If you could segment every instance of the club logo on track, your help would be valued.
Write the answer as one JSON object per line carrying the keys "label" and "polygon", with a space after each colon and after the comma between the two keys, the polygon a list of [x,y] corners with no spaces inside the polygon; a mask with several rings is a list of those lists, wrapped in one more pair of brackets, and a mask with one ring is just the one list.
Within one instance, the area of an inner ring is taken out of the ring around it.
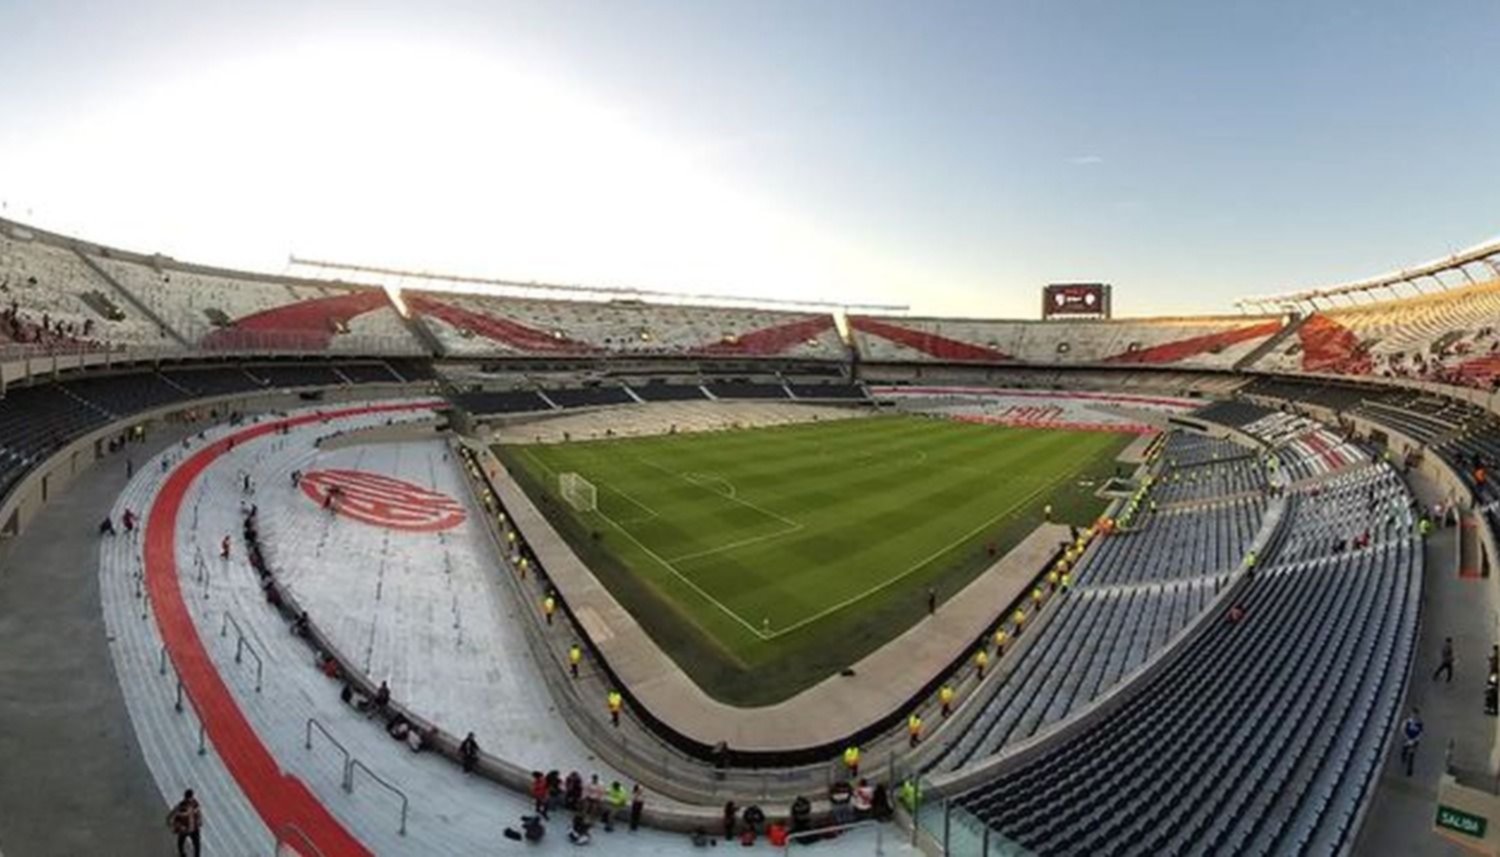
{"label": "club logo on track", "polygon": [[300,485],[303,492],[322,507],[332,509],[335,513],[377,526],[410,531],[431,532],[449,529],[463,522],[467,516],[461,505],[451,497],[399,479],[364,471],[333,469],[308,472],[302,477]]}

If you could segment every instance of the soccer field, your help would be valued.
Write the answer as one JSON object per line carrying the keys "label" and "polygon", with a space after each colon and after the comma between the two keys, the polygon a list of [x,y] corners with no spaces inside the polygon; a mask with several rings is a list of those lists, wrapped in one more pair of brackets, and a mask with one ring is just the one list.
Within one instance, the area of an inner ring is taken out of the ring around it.
{"label": "soccer field", "polygon": [[[1059,519],[1084,524],[1104,507],[1092,492],[1114,469],[1114,458],[1131,438],[1121,434],[1004,428],[910,417],[876,417],[761,429],[500,448],[502,457],[560,531],[653,637],[711,694],[735,704],[762,704],[781,699],[856,661],[924,615],[927,586],[951,596],[987,565],[992,543],[1001,554],[1035,528],[1048,501]],[[597,511],[578,512],[558,496],[558,474],[576,472],[596,487]]]}

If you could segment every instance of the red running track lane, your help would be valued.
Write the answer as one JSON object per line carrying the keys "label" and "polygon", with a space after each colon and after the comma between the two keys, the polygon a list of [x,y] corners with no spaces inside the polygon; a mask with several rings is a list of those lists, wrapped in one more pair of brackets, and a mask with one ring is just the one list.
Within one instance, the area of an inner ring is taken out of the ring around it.
{"label": "red running track lane", "polygon": [[244,716],[207,653],[182,595],[175,548],[178,515],[190,484],[231,447],[280,430],[284,426],[295,427],[333,418],[379,413],[432,409],[434,402],[351,407],[259,423],[207,445],[175,469],[158,494],[148,516],[145,538],[145,571],[151,602],[164,644],[215,749],[234,780],[272,832],[292,823],[327,857],[364,857],[373,853],[343,827],[299,779],[283,771]]}

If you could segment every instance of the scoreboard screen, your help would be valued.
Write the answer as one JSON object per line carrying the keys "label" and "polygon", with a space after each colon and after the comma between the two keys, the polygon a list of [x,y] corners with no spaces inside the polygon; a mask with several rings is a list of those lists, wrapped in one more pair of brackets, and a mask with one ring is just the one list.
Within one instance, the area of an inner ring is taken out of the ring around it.
{"label": "scoreboard screen", "polygon": [[1088,316],[1110,318],[1110,308],[1111,286],[1103,283],[1064,283],[1046,285],[1043,290],[1043,308],[1042,315],[1044,319],[1056,316]]}

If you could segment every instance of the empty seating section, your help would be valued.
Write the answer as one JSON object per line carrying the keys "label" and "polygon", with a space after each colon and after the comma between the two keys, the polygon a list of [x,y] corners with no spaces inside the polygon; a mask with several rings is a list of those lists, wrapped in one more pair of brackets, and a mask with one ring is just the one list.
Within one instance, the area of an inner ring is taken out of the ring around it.
{"label": "empty seating section", "polygon": [[857,348],[865,359],[876,361],[922,361],[1015,362],[1045,364],[1123,363],[1147,365],[1172,365],[1228,369],[1281,330],[1282,323],[1278,317],[1208,317],[1117,320],[1023,321],[854,316],[847,320]]}
{"label": "empty seating section", "polygon": [[1194,417],[1231,427],[1239,427],[1257,420],[1274,411],[1269,408],[1249,402],[1235,400],[1216,401],[1194,412]]}
{"label": "empty seating section", "polygon": [[476,414],[495,414],[535,412],[553,410],[552,406],[538,392],[529,390],[511,390],[509,391],[488,391],[468,392],[456,394],[453,398],[456,404]]}
{"label": "empty seating section", "polygon": [[1105,694],[1161,647],[1211,602],[1217,590],[1211,580],[1199,579],[1136,587],[1075,590],[1063,601],[1057,613],[1005,669],[993,687],[987,688],[983,707],[972,728],[963,731],[934,764],[941,769],[954,770],[996,753],[1010,743],[1023,740]]}
{"label": "empty seating section", "polygon": [[254,380],[263,386],[271,388],[286,388],[341,385],[343,381],[331,366],[278,366],[248,366],[243,370]]}
{"label": "empty seating section", "polygon": [[74,437],[107,424],[111,419],[104,409],[92,406],[55,384],[43,384],[39,386],[10,388],[0,400],[0,496],[8,492],[26,471]]}
{"label": "empty seating section", "polygon": [[1150,501],[1160,504],[1173,504],[1264,492],[1268,485],[1266,467],[1261,459],[1251,456],[1241,456],[1233,459],[1183,467],[1169,467],[1158,476],[1151,486]]}
{"label": "empty seating section", "polygon": [[188,398],[181,389],[155,373],[135,373],[122,376],[94,376],[62,382],[61,387],[67,394],[92,407],[103,410],[111,420],[155,408],[180,402]]}
{"label": "empty seating section", "polygon": [[1292,492],[1288,497],[1290,505],[1278,555],[1281,561],[1297,561],[1338,554],[1353,549],[1362,542],[1377,543],[1398,540],[1415,531],[1415,518],[1410,496],[1399,478],[1389,466],[1373,464],[1347,470],[1317,484]]}
{"label": "empty seating section", "polygon": [[208,397],[263,391],[265,385],[251,374],[274,378],[278,386],[344,383],[342,376],[358,383],[367,380],[389,381],[391,377],[377,378],[358,369],[330,364],[315,366],[181,368],[71,377],[57,382],[9,387],[0,399],[0,496],[4,496],[29,469],[75,438],[116,421],[150,410]]}
{"label": "empty seating section", "polygon": [[1145,514],[1145,524],[1134,530],[1115,532],[1100,539],[1091,556],[1079,566],[1076,577],[1079,586],[1097,586],[1166,581],[1226,572],[1237,567],[1259,529],[1267,507],[1265,498],[1258,495],[1197,506],[1182,507]]}
{"label": "empty seating section", "polygon": [[784,399],[789,397],[786,389],[781,383],[770,383],[735,381],[713,381],[704,386],[715,398],[726,399]]}
{"label": "empty seating section", "polygon": [[592,387],[548,390],[547,397],[560,407],[569,408],[592,406],[602,406],[634,403],[635,399],[622,387]]}
{"label": "empty seating section", "polygon": [[865,389],[860,385],[844,383],[827,383],[819,384],[797,383],[788,383],[787,387],[797,399],[835,399],[862,400],[868,398]]}
{"label": "empty seating section", "polygon": [[1257,361],[1254,368],[1262,371],[1301,372],[1402,377],[1489,388],[1500,370],[1500,332],[1495,324],[1500,317],[1500,280],[1440,293],[1312,314],[1299,328],[1296,334]]}
{"label": "empty seating section", "polygon": [[356,363],[354,364],[341,364],[338,368],[339,373],[353,383],[398,383],[403,380],[393,373],[385,363],[372,363],[366,364]]}
{"label": "empty seating section", "polygon": [[161,345],[169,342],[161,330],[149,319],[142,316],[72,250],[35,240],[21,240],[0,230],[0,308],[5,314],[0,320],[0,339],[27,343],[111,346],[130,345]]}
{"label": "empty seating section", "polygon": [[1179,431],[1169,433],[1163,443],[1162,459],[1171,467],[1185,467],[1251,456],[1255,451],[1230,439],[1188,433]]}
{"label": "empty seating section", "polygon": [[436,373],[430,361],[425,359],[396,357],[387,359],[385,363],[401,380],[409,382],[430,381],[436,380]]}
{"label": "empty seating section", "polygon": [[91,257],[112,278],[196,347],[226,350],[269,349],[400,355],[422,353],[422,349],[381,289],[266,278],[214,273],[163,264],[156,266],[108,256]]}
{"label": "empty seating section", "polygon": [[640,301],[576,301],[409,291],[404,298],[410,308],[435,335],[447,353],[455,355],[479,355],[503,352],[531,355],[584,355],[588,354],[770,356],[839,360],[846,354],[832,315],[750,309],[645,303]]}
{"label": "empty seating section", "polygon": [[642,385],[633,385],[632,390],[642,399],[649,402],[662,402],[703,400],[707,398],[702,388],[697,385],[657,383],[649,383]]}
{"label": "empty seating section", "polygon": [[262,386],[239,368],[224,367],[203,369],[163,369],[160,374],[172,384],[192,394],[194,398],[236,394],[250,392],[258,389]]}
{"label": "empty seating section", "polygon": [[1421,543],[1409,537],[1354,552],[1271,568],[1246,581],[1234,600],[1246,610],[1242,621],[1215,620],[1171,655],[1168,664],[1115,712],[957,800],[1007,839],[1039,853],[1143,855],[1206,854],[1338,854],[1350,847],[1355,817],[1371,786],[1396,714],[1413,646],[1420,589]]}

